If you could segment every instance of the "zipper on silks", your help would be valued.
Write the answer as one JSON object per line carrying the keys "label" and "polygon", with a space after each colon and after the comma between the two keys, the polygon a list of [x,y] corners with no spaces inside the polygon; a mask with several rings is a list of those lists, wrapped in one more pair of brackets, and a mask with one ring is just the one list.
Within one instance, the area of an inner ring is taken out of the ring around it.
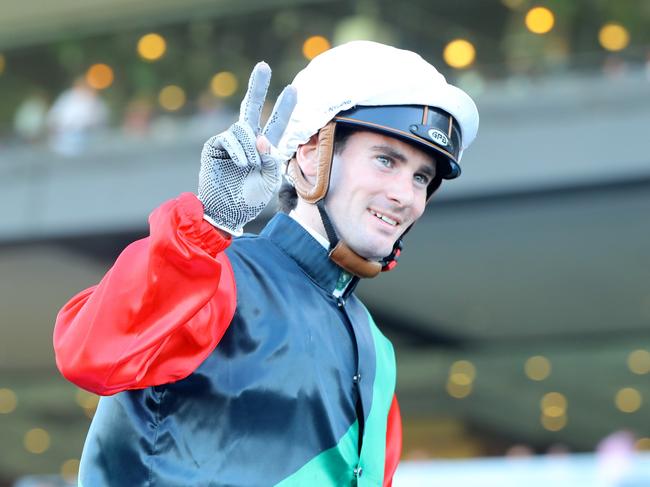
{"label": "zipper on silks", "polygon": [[346,304],[346,298],[349,293],[345,292],[342,296],[336,297],[337,306],[345,318],[346,326],[348,326],[354,341],[356,371],[353,377],[351,378],[357,388],[357,397],[355,405],[355,410],[359,426],[358,447],[358,454],[361,455],[365,423],[365,418],[361,396],[359,365],[359,352],[357,338],[354,328],[345,308]]}

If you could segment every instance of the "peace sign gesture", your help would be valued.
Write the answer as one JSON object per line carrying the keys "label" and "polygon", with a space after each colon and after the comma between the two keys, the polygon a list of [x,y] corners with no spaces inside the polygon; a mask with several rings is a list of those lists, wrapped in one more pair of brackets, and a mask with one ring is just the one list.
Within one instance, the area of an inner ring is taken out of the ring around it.
{"label": "peace sign gesture", "polygon": [[285,130],[296,102],[296,89],[290,85],[282,91],[264,128],[260,129],[260,119],[271,77],[271,70],[267,63],[261,62],[255,66],[250,76],[247,93],[241,103],[239,120],[224,132],[208,140],[204,146],[201,158],[198,195],[204,206],[205,218],[217,227],[235,235],[241,234],[244,225],[256,217],[267,205],[281,181],[280,168],[283,161],[277,151],[276,146]]}

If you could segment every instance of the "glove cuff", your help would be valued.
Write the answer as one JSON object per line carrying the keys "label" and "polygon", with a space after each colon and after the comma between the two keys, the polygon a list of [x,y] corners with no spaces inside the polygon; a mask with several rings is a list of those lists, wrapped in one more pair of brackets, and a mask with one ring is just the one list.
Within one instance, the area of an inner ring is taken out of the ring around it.
{"label": "glove cuff", "polygon": [[237,229],[233,229],[228,226],[226,226],[222,223],[217,223],[213,218],[206,214],[204,214],[202,218],[215,227],[232,235],[233,236],[241,236],[243,233],[243,226]]}

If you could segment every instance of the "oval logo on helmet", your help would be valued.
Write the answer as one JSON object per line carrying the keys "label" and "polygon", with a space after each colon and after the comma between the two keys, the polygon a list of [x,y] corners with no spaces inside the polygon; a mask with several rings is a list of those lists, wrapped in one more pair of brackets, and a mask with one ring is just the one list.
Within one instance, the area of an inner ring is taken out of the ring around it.
{"label": "oval logo on helmet", "polygon": [[447,146],[449,144],[449,140],[446,134],[441,131],[437,129],[429,129],[428,132],[429,137],[436,143],[443,146]]}

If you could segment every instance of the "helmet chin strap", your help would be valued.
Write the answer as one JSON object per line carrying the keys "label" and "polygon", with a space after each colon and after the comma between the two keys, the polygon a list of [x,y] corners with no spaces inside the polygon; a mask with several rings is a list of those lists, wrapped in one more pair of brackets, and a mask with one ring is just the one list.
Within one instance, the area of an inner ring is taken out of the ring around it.
{"label": "helmet chin strap", "polygon": [[299,196],[307,202],[315,205],[318,210],[325,230],[330,243],[329,254],[330,259],[346,271],[361,278],[369,278],[377,276],[381,272],[393,269],[397,264],[397,260],[402,248],[402,238],[405,233],[397,240],[390,255],[379,262],[366,259],[355,252],[343,241],[339,238],[326,211],[324,200],[329,188],[331,170],[333,155],[334,137],[336,122],[330,122],[319,131],[317,152],[318,164],[315,184],[311,184],[305,177],[295,157],[289,161],[287,172]]}
{"label": "helmet chin strap", "polygon": [[320,199],[316,204],[325,230],[330,243],[329,254],[330,259],[348,272],[359,277],[364,278],[376,277],[382,270],[382,263],[369,260],[362,257],[356,253],[344,242],[340,240],[325,209],[324,199]]}

